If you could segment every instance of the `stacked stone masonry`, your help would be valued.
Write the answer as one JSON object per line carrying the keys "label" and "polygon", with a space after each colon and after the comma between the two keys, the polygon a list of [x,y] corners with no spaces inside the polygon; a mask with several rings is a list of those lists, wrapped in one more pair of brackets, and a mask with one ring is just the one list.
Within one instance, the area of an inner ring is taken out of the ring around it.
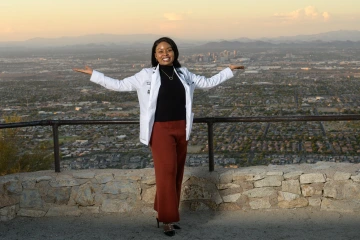
{"label": "stacked stone masonry", "polygon": [[[360,165],[348,163],[326,163],[320,162],[316,164],[289,165],[281,166],[274,165],[242,168],[238,169],[218,168],[213,172],[209,172],[207,168],[186,168],[183,182],[181,209],[191,211],[212,210],[216,211],[235,210],[282,209],[307,208],[329,211],[355,212],[360,210]],[[49,171],[15,174],[0,177],[0,221],[10,220],[18,216],[32,217],[61,216],[78,216],[82,214],[119,213],[125,212],[140,211],[146,213],[154,213],[153,204],[156,188],[154,173],[154,169],[125,170],[119,169],[91,170],[69,171],[58,173]]]}

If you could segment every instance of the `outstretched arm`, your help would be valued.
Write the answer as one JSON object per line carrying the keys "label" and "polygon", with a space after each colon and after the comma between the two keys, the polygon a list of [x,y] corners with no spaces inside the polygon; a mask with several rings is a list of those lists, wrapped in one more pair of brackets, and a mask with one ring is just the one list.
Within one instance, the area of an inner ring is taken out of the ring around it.
{"label": "outstretched arm", "polygon": [[93,69],[88,66],[84,66],[86,67],[84,69],[74,68],[73,71],[74,71],[87,74],[92,75],[93,71]]}
{"label": "outstretched arm", "polygon": [[90,81],[100,85],[108,89],[116,91],[134,91],[140,88],[143,79],[146,78],[146,73],[144,69],[140,72],[132,76],[125,78],[121,80],[111,78],[106,76],[102,73],[95,70],[94,70],[88,66],[85,66],[85,68],[73,68],[73,72],[74,71],[86,74],[91,75]]}
{"label": "outstretched arm", "polygon": [[228,67],[232,70],[239,69],[245,69],[245,67],[240,65],[231,65]]}
{"label": "outstretched arm", "polygon": [[214,87],[227,80],[233,77],[234,75],[233,70],[242,69],[244,69],[244,66],[238,65],[228,65],[230,66],[221,71],[217,74],[209,78],[208,78],[204,76],[197,75],[190,72],[186,69],[188,72],[186,75],[192,80],[195,85],[196,88],[199,88],[204,89]]}

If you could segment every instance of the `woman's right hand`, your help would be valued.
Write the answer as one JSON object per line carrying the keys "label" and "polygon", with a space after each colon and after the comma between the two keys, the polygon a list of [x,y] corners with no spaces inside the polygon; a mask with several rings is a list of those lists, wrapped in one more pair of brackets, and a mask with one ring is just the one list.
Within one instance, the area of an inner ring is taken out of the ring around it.
{"label": "woman's right hand", "polygon": [[88,66],[84,66],[86,67],[84,69],[74,68],[73,71],[79,72],[87,74],[92,75],[93,71],[93,69]]}
{"label": "woman's right hand", "polygon": [[245,67],[241,65],[231,65],[228,67],[232,70],[241,69],[245,69]]}

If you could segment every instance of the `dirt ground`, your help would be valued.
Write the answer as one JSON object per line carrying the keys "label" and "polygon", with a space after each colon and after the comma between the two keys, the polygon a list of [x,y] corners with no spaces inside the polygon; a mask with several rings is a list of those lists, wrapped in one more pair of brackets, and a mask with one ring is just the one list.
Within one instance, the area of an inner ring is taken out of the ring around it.
{"label": "dirt ground", "polygon": [[[263,239],[289,240],[296,239],[316,239],[349,240],[359,239],[360,233],[360,213],[346,213],[330,212],[307,209],[297,209],[295,210],[277,210],[261,211],[257,210],[247,211],[227,211],[217,212],[207,211],[191,212],[187,211],[181,213],[181,220],[178,224],[182,227],[172,239],[242,239],[246,240]],[[55,217],[29,218],[19,217],[7,222],[0,222],[0,239],[22,240],[43,239],[89,240],[94,239],[104,240],[111,239],[170,239],[162,233],[162,228],[157,229],[154,215],[141,213],[137,214],[119,214],[104,215],[83,215],[79,217]]]}

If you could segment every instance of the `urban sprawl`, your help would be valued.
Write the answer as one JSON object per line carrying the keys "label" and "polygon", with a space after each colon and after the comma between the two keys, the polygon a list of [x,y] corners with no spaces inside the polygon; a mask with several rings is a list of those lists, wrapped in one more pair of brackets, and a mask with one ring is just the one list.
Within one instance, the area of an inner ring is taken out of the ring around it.
{"label": "urban sprawl", "polygon": [[[204,117],[227,117],[360,114],[360,48],[307,47],[289,48],[279,46],[268,48],[263,47],[243,48],[200,48],[194,47],[180,48],[180,63],[194,73],[209,77],[217,73],[232,63],[244,65],[246,69],[235,72],[235,77],[216,87],[205,90],[196,90],[194,97],[194,108],[195,118]],[[150,47],[144,48],[98,47],[88,48],[22,49],[7,50],[0,54],[0,121],[4,124],[8,116],[20,116],[22,121],[35,121],[52,119],[71,120],[106,120],[113,119],[139,120],[139,106],[136,92],[116,92],[108,90],[89,81],[89,76],[73,72],[72,68],[88,65],[110,77],[121,79],[139,72],[143,67],[150,67]],[[264,164],[281,164],[314,163],[318,161],[360,162],[360,121],[338,121],[312,122],[253,123],[214,123],[214,142],[215,164],[227,167],[234,167]],[[149,148],[139,142],[139,125],[127,124],[125,125],[75,125],[61,126],[59,134],[62,169],[107,168],[142,168],[153,167],[151,152]],[[194,123],[188,150],[186,166],[208,166],[208,133],[206,124]],[[30,151],[39,144],[46,146],[43,151],[53,152],[51,127],[20,127],[17,133],[23,140],[22,151]]]}

